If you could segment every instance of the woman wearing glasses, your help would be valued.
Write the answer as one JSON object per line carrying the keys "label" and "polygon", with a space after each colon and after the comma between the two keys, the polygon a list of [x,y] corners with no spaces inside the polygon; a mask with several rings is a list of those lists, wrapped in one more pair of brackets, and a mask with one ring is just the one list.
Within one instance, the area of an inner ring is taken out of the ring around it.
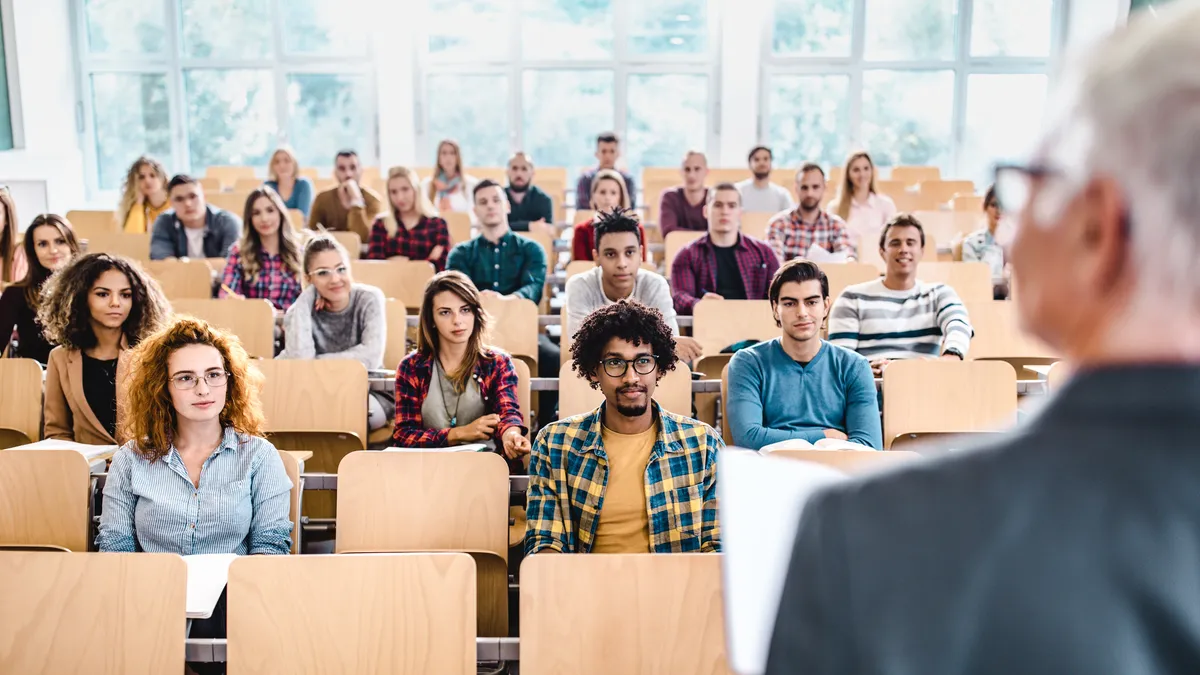
{"label": "woman wearing glasses", "polygon": [[118,443],[118,400],[124,400],[126,374],[129,364],[129,351],[167,320],[170,314],[170,307],[158,284],[130,260],[102,253],[91,253],[78,258],[52,276],[44,287],[38,318],[48,340],[59,345],[50,354],[45,387],[44,410],[46,438],[68,440],[86,444],[111,445]]}
{"label": "woman wearing glasses", "polygon": [[0,354],[5,351],[15,330],[19,345],[8,353],[10,357],[30,358],[46,364],[53,346],[46,339],[36,319],[43,285],[53,272],[69,263],[80,251],[70,223],[64,217],[53,214],[44,214],[36,217],[26,231],[23,244],[23,259],[30,261],[20,282],[6,287],[0,295]]}
{"label": "woman wearing glasses", "polygon": [[[344,247],[331,237],[322,234],[310,240],[305,247],[303,257],[303,270],[310,283],[288,310],[284,318],[285,348],[278,358],[291,359],[343,359],[358,360],[369,370],[382,368],[387,335],[384,295],[378,287],[353,282],[349,268],[349,257]],[[368,426],[370,430],[382,428],[390,422],[395,407],[391,392],[371,390],[368,401]]]}

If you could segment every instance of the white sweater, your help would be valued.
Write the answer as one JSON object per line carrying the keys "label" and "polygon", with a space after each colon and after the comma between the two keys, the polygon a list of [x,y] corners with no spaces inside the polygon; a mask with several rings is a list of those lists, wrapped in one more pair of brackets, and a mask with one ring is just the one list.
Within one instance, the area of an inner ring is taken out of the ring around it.
{"label": "white sweater", "polygon": [[899,291],[886,288],[882,278],[847,287],[832,307],[829,323],[829,342],[853,350],[870,359],[883,358],[893,359],[935,357],[952,348],[966,356],[973,333],[966,308],[954,290],[945,284],[917,282],[911,290]]}
{"label": "white sweater", "polygon": [[[598,266],[586,272],[571,277],[566,283],[567,334],[572,335],[591,312],[616,301],[605,296],[601,283],[602,269]],[[659,310],[665,323],[670,327],[674,336],[679,334],[675,311],[668,282],[663,276],[645,269],[639,269],[635,279],[633,291],[630,298],[648,307]]]}

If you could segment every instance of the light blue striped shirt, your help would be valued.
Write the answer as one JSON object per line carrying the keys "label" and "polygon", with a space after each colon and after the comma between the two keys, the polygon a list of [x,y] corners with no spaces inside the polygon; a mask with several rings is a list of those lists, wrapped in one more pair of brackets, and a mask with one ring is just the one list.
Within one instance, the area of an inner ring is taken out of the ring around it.
{"label": "light blue striped shirt", "polygon": [[264,438],[238,435],[231,427],[226,427],[221,446],[202,464],[198,489],[192,484],[183,461],[173,446],[166,456],[152,463],[133,450],[133,441],[120,448],[114,455],[106,483],[97,546],[101,552],[165,552],[183,555],[225,553],[244,554],[288,554],[291,546],[290,493],[292,484],[275,447]]}

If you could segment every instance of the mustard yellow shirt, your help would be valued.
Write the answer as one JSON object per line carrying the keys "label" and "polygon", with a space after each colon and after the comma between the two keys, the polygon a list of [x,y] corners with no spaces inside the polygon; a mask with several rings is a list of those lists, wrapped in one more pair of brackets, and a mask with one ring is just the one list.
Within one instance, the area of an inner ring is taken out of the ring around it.
{"label": "mustard yellow shirt", "polygon": [[160,207],[155,207],[147,201],[139,207],[136,203],[130,210],[123,227],[124,231],[128,233],[146,233],[158,217],[170,208],[170,202],[168,198]]}
{"label": "mustard yellow shirt", "polygon": [[658,434],[657,424],[653,424],[644,432],[632,435],[620,434],[602,425],[602,441],[607,460],[609,474],[603,497],[595,539],[592,549],[592,553],[649,553],[650,539],[645,474]]}

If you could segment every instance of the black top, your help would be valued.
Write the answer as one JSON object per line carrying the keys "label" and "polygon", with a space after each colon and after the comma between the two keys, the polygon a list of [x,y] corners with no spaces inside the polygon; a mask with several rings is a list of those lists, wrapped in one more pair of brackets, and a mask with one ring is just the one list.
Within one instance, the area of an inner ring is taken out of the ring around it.
{"label": "black top", "polygon": [[735,300],[742,300],[747,299],[744,283],[736,256],[736,246],[728,247],[720,247],[713,245],[716,261],[716,288],[714,292],[726,299]]}
{"label": "black top", "polygon": [[116,389],[115,384],[117,365],[117,359],[107,360],[95,359],[81,352],[83,387],[86,401],[98,420],[111,436],[116,437]]}
{"label": "black top", "polygon": [[5,288],[0,295],[0,353],[9,345],[14,328],[18,339],[18,349],[10,356],[35,359],[44,366],[47,362],[52,346],[44,338],[41,330],[36,321],[36,311],[25,302],[25,287],[13,285]]}
{"label": "black top", "polygon": [[524,232],[529,231],[529,223],[541,219],[550,224],[554,224],[553,205],[551,197],[535,185],[530,185],[520,203],[513,199],[513,193],[510,187],[505,188],[506,195],[511,205],[511,212],[509,216],[509,226],[513,231]]}

